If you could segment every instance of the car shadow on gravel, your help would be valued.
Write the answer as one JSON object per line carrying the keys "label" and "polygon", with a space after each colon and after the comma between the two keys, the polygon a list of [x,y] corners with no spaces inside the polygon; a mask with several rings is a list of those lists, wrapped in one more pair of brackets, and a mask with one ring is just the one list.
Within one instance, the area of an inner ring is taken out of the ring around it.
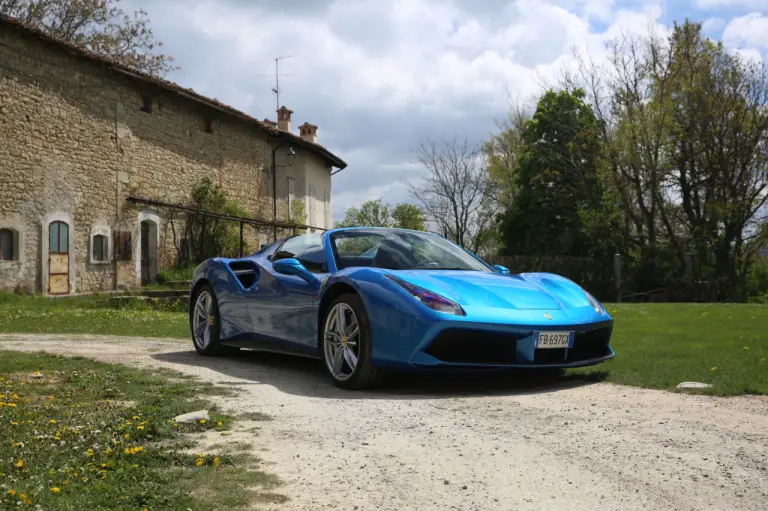
{"label": "car shadow on gravel", "polygon": [[384,383],[377,388],[363,391],[352,391],[340,389],[331,383],[320,360],[299,357],[275,353],[244,350],[233,356],[209,357],[200,356],[193,350],[152,354],[152,358],[166,363],[206,368],[237,380],[229,381],[217,381],[217,384],[237,386],[254,385],[268,385],[289,394],[332,399],[434,399],[467,396],[493,396],[533,394],[555,392],[596,383],[606,378],[608,372],[599,370],[584,374],[546,375],[536,371],[527,371],[452,373],[443,372],[415,373],[391,373]]}

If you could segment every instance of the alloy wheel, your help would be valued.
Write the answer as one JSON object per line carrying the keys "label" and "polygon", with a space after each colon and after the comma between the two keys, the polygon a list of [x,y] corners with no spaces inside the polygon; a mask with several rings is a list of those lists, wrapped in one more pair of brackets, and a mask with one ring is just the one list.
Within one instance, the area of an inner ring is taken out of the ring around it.
{"label": "alloy wheel", "polygon": [[340,381],[345,381],[353,375],[357,366],[361,352],[359,323],[353,310],[347,303],[337,303],[331,310],[326,319],[324,330],[324,356],[326,364],[333,377]]}
{"label": "alloy wheel", "polygon": [[207,348],[211,341],[212,331],[214,323],[213,299],[211,295],[208,291],[202,291],[198,296],[195,304],[193,316],[193,332],[194,340],[198,347],[203,350]]}

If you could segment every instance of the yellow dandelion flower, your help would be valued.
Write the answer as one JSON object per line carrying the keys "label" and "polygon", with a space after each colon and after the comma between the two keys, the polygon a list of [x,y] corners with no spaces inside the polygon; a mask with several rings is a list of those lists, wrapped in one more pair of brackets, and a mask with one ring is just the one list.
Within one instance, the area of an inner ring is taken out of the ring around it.
{"label": "yellow dandelion flower", "polygon": [[220,465],[220,459],[217,457],[215,457],[213,461],[213,463],[215,467],[219,467]]}
{"label": "yellow dandelion flower", "polygon": [[50,490],[52,493],[57,494],[61,492],[61,489],[58,487],[54,487],[50,488]]}
{"label": "yellow dandelion flower", "polygon": [[15,407],[18,405],[15,403],[7,403],[6,406],[11,407]]}
{"label": "yellow dandelion flower", "polygon": [[743,349],[745,351],[749,350],[749,347],[748,346],[744,346]]}
{"label": "yellow dandelion flower", "polygon": [[20,424],[16,421],[11,421],[11,424],[13,425],[17,425]]}
{"label": "yellow dandelion flower", "polygon": [[13,489],[9,489],[7,492],[8,495],[12,496],[16,495],[16,491]]}
{"label": "yellow dandelion flower", "polygon": [[144,430],[144,426],[140,425],[138,427],[137,425],[137,430]]}
{"label": "yellow dandelion flower", "polygon": [[94,453],[95,452],[91,449],[88,449],[86,454],[88,458],[89,457],[93,457]]}
{"label": "yellow dandelion flower", "polygon": [[200,422],[200,424],[205,424],[207,421],[204,419],[202,419],[198,422]]}
{"label": "yellow dandelion flower", "polygon": [[199,467],[203,465],[203,459],[201,458],[197,458],[195,462],[195,466]]}
{"label": "yellow dandelion flower", "polygon": [[126,439],[130,438],[130,435],[126,433],[125,435],[124,433],[124,438]]}
{"label": "yellow dandelion flower", "polygon": [[55,397],[51,395],[50,397],[49,395],[49,400],[54,400],[55,398]]}
{"label": "yellow dandelion flower", "polygon": [[50,422],[48,423],[52,424],[56,424],[57,421],[53,419],[52,419],[48,421]]}
{"label": "yellow dandelion flower", "polygon": [[135,415],[135,416],[132,417],[133,420],[137,420],[141,417]]}
{"label": "yellow dandelion flower", "polygon": [[713,372],[718,370],[718,367],[713,367],[712,366],[711,371],[713,371]]}
{"label": "yellow dandelion flower", "polygon": [[217,424],[218,427],[222,427],[223,426],[223,422],[222,421],[218,421]]}
{"label": "yellow dandelion flower", "polygon": [[37,375],[41,375],[41,372],[40,371],[36,371],[32,374]]}
{"label": "yellow dandelion flower", "polygon": [[18,468],[22,468],[24,467],[24,463],[22,459],[20,458],[19,458],[16,463],[16,467]]}

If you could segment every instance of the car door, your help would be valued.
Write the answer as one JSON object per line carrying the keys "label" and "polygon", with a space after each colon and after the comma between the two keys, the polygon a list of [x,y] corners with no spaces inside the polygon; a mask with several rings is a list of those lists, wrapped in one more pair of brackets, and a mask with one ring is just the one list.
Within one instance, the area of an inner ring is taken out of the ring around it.
{"label": "car door", "polygon": [[[269,258],[270,274],[269,284],[262,278],[262,286],[268,285],[268,289],[262,289],[262,297],[257,310],[253,310],[251,314],[255,324],[263,325],[268,324],[271,335],[279,339],[300,345],[304,349],[314,349],[316,345],[318,302],[314,299],[320,283],[327,274],[327,263],[320,233],[291,237]],[[276,273],[271,266],[275,261],[285,258],[296,258],[311,272],[318,278],[318,282],[311,284],[297,276]]]}

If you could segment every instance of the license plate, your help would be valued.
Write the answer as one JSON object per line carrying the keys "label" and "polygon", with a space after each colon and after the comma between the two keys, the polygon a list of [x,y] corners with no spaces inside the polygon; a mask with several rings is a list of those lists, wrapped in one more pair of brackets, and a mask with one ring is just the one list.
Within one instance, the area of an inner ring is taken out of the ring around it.
{"label": "license plate", "polygon": [[574,332],[562,331],[557,332],[553,331],[549,331],[547,332],[535,332],[534,336],[535,342],[535,347],[538,349],[547,349],[566,348],[571,346]]}

